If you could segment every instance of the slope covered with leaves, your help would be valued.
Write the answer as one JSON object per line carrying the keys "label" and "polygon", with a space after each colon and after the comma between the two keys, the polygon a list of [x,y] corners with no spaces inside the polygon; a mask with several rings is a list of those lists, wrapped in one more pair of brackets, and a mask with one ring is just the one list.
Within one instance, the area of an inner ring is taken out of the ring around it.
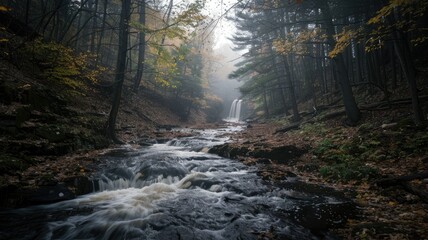
{"label": "slope covered with leaves", "polygon": [[[110,111],[113,76],[109,70],[91,66],[91,57],[86,54],[77,54],[60,44],[46,43],[37,40],[28,42],[21,46],[10,42],[2,47],[0,67],[0,189],[2,206],[16,206],[27,204],[25,194],[32,189],[53,185],[78,177],[84,177],[90,172],[89,165],[94,163],[97,154],[112,144],[105,135],[105,125]],[[166,97],[157,92],[144,89],[137,94],[132,91],[131,81],[127,80],[124,87],[124,92],[119,113],[117,126],[118,136],[124,141],[131,144],[145,144],[158,138],[166,138],[165,133],[159,133],[157,129],[204,122],[206,115],[203,110],[191,108],[189,117],[183,121],[183,108],[180,99]]]}
{"label": "slope covered with leaves", "polygon": [[[358,126],[344,126],[343,117],[337,115],[337,109],[324,110],[317,116],[307,116],[301,125],[290,124],[286,117],[250,123],[245,131],[231,137],[233,141],[212,150],[212,152],[238,159],[247,164],[257,166],[259,174],[266,180],[280,183],[285,180],[296,177],[302,181],[330,186],[342,191],[357,203],[361,211],[357,218],[349,219],[347,225],[335,231],[345,239],[426,239],[428,235],[428,214],[427,210],[428,185],[427,181],[428,157],[428,138],[427,129],[415,127],[406,107],[364,112],[363,119]],[[405,175],[409,180],[402,180]]]}

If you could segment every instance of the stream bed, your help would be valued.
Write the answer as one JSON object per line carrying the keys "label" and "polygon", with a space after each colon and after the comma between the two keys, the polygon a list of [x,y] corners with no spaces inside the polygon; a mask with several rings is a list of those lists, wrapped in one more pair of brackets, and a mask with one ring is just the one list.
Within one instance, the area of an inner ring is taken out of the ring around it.
{"label": "stream bed", "polygon": [[208,148],[225,143],[228,139],[224,133],[242,130],[240,126],[229,126],[224,128],[212,130],[198,130],[195,136],[176,139],[170,141],[136,149],[129,146],[112,149],[102,156],[103,162],[97,167],[101,170],[93,176],[93,193],[80,196],[74,199],[51,204],[34,206],[15,210],[0,211],[0,239],[205,239],[257,239],[264,235],[282,239],[336,239],[327,229],[345,223],[346,219],[354,214],[355,206],[340,193],[322,186],[300,182],[298,178],[285,179],[277,184],[268,183],[257,175],[257,166],[249,167],[237,161],[206,153]]}

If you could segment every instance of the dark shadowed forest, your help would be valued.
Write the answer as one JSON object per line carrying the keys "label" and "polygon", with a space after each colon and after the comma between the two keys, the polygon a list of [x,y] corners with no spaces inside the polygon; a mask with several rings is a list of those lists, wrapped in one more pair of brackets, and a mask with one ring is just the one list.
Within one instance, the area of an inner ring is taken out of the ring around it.
{"label": "dark shadowed forest", "polygon": [[[0,0],[0,239],[428,239],[428,234],[428,1],[423,0],[217,0]],[[237,54],[231,59],[231,49]]]}

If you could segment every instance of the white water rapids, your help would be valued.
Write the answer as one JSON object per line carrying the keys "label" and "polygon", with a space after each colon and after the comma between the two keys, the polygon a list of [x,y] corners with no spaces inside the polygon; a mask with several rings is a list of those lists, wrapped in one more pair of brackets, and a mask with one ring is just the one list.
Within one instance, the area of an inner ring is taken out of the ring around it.
{"label": "white water rapids", "polygon": [[[205,239],[256,239],[261,232],[273,231],[282,239],[316,239],[330,236],[316,234],[308,228],[308,216],[314,219],[309,224],[321,224],[326,220],[316,216],[334,211],[344,203],[342,199],[324,194],[301,193],[299,198],[292,188],[280,188],[267,184],[258,176],[255,168],[250,168],[236,161],[203,152],[209,147],[223,143],[228,139],[220,136],[227,131],[236,131],[240,128],[230,127],[226,129],[201,131],[196,137],[177,139],[164,144],[157,144],[139,149],[123,148],[105,154],[102,169],[93,179],[98,191],[75,199],[52,204],[0,212],[0,239]],[[334,221],[343,220],[339,217],[333,216],[329,220]]]}

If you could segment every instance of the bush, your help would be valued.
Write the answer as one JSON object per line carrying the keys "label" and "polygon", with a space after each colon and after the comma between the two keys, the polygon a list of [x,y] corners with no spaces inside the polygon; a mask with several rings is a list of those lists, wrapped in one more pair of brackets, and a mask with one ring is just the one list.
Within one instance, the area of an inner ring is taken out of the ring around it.
{"label": "bush", "polygon": [[330,150],[338,146],[334,145],[330,139],[325,139],[320,142],[320,143],[314,150],[314,154],[319,155],[323,155],[327,153]]}
{"label": "bush", "polygon": [[367,179],[372,177],[377,174],[377,170],[365,165],[360,162],[356,161],[347,161],[349,162],[344,162],[328,166],[324,166],[319,169],[320,173],[324,178],[328,178],[336,180],[346,181],[355,180]]}
{"label": "bush", "polygon": [[39,74],[41,78],[48,80],[52,83],[65,86],[70,89],[75,90],[85,86],[84,81],[88,81],[92,83],[97,82],[96,77],[104,70],[100,68],[92,69],[89,65],[91,57],[88,53],[75,54],[72,49],[57,43],[51,42],[46,43],[39,39],[26,43],[20,54],[24,57],[22,58],[28,60],[40,70]]}

